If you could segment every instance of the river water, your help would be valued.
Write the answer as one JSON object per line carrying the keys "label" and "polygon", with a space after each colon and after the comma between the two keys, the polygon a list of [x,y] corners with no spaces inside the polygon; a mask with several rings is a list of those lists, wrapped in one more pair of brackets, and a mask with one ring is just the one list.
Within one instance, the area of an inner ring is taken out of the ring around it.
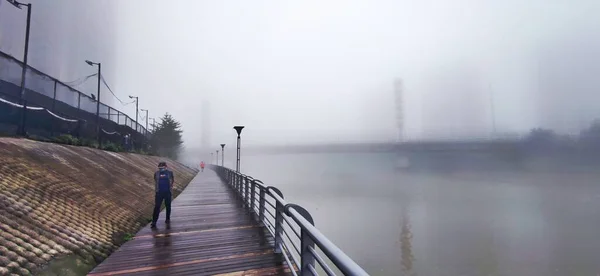
{"label": "river water", "polygon": [[582,173],[466,172],[443,173],[403,172],[394,169],[397,160],[394,154],[380,153],[328,153],[324,154],[293,154],[243,156],[241,168],[243,172],[281,189],[288,202],[300,204],[312,213],[317,227],[337,245],[372,275],[466,275],[600,275],[600,174]]}

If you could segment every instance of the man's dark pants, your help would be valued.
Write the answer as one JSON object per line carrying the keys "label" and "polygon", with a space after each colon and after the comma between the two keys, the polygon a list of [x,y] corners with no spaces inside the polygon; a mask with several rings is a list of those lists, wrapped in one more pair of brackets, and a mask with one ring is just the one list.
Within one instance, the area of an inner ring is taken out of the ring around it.
{"label": "man's dark pants", "polygon": [[164,200],[166,208],[166,220],[170,220],[171,208],[171,203],[172,195],[170,191],[166,191],[168,192],[157,192],[155,195],[155,205],[153,215],[153,219],[152,223],[155,224],[158,220],[159,215],[161,206],[163,201]]}

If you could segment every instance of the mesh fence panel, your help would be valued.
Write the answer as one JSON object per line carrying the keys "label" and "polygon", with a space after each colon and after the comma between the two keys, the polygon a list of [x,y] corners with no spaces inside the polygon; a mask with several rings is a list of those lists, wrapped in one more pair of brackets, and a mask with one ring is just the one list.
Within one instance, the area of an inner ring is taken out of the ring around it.
{"label": "mesh fence panel", "polygon": [[32,68],[27,68],[26,73],[25,88],[29,90],[46,96],[54,99],[54,89],[55,81],[49,77],[41,74],[35,70],[31,69]]}
{"label": "mesh fence panel", "polygon": [[84,111],[95,115],[97,110],[97,102],[91,98],[86,96],[82,95],[80,101],[80,109]]}
{"label": "mesh fence panel", "polygon": [[109,107],[106,105],[101,103],[99,107],[99,113],[101,118],[106,119],[108,120],[109,118],[108,114],[109,110]]}
{"label": "mesh fence panel", "polygon": [[[0,132],[7,133],[15,133],[21,117],[21,112],[22,108],[13,105],[0,100]],[[5,94],[0,93],[0,99],[10,102],[17,102],[17,99]]]}
{"label": "mesh fence panel", "polygon": [[78,100],[79,94],[76,90],[71,89],[71,88],[60,83],[57,83],[56,100],[60,101],[69,105],[73,107],[77,108],[78,104]]}
{"label": "mesh fence panel", "polygon": [[109,111],[109,120],[110,120],[115,123],[119,124],[119,112],[111,108]]}
{"label": "mesh fence panel", "polygon": [[20,86],[21,79],[22,67],[17,61],[13,59],[1,52],[0,53],[0,79],[7,82]]}

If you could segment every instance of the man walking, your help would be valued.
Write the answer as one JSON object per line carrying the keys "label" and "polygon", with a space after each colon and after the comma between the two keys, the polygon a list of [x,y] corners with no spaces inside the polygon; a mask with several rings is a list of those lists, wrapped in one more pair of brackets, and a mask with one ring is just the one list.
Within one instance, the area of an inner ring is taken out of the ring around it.
{"label": "man walking", "polygon": [[164,200],[166,209],[166,218],[165,223],[170,224],[171,204],[172,195],[171,191],[173,187],[174,183],[174,175],[172,171],[168,170],[166,162],[159,162],[158,167],[158,171],[154,173],[155,187],[155,203],[151,228],[156,228],[156,224],[158,220],[161,205]]}

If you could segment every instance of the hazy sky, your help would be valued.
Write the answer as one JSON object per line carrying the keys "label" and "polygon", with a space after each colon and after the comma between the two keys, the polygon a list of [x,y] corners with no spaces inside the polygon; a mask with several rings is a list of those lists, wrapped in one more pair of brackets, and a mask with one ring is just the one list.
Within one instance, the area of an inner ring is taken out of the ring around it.
{"label": "hazy sky", "polygon": [[[540,90],[540,81],[555,95],[569,93],[573,83],[584,83],[572,106],[596,100],[599,70],[577,79],[571,74],[563,78],[541,79],[544,71],[540,64],[558,68],[571,59],[570,54],[584,51],[585,56],[569,68],[588,68],[591,60],[599,60],[600,24],[600,0],[561,1],[555,0],[506,1],[398,1],[171,1],[129,0],[125,1],[105,0],[111,7],[114,33],[104,35],[114,37],[114,57],[109,57],[113,90],[123,99],[132,94],[140,96],[140,107],[150,109],[151,117],[157,117],[168,111],[182,122],[188,147],[201,143],[201,100],[210,101],[210,143],[232,143],[234,138],[233,124],[246,125],[243,135],[244,144],[275,144],[341,141],[393,141],[397,135],[393,88],[394,78],[402,78],[404,85],[405,134],[411,140],[427,136],[450,137],[484,137],[492,133],[491,92],[497,132],[518,132],[542,124],[546,115],[561,107],[540,107],[547,97]],[[573,120],[586,122],[600,115],[593,105],[585,113],[577,114],[577,108],[570,108],[560,124],[548,126],[559,128],[573,125]],[[561,58],[549,59],[547,52],[560,52]],[[107,20],[102,16],[88,15],[89,20]],[[93,36],[83,36],[84,43],[92,44]]]}

